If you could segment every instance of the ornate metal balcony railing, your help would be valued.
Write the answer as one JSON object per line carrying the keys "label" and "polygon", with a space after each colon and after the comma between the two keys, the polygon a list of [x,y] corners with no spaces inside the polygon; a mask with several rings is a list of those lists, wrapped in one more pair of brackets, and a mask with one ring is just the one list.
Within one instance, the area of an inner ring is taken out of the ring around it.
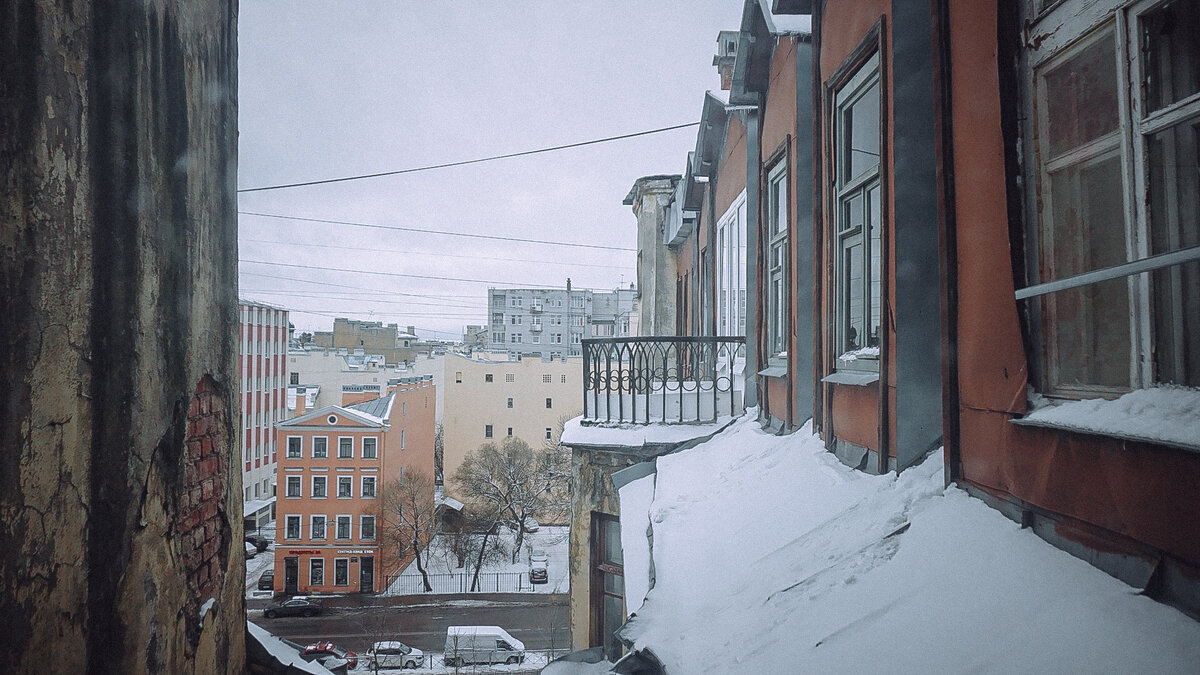
{"label": "ornate metal balcony railing", "polygon": [[584,396],[584,423],[695,423],[715,421],[722,416],[737,416],[743,412],[743,384],[742,369],[745,359],[745,337],[662,337],[596,338],[583,340]]}

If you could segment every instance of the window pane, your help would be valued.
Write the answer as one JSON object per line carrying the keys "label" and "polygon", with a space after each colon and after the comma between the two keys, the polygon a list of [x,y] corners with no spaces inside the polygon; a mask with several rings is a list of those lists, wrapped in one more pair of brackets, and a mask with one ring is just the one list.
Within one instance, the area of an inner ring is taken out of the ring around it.
{"label": "window pane", "polygon": [[1143,52],[1146,56],[1144,87],[1148,112],[1155,111],[1200,91],[1200,5],[1192,0],[1177,0],[1165,4],[1143,16],[1140,25]]}
{"label": "window pane", "polygon": [[1200,261],[1152,272],[1154,351],[1154,382],[1200,387]]}
{"label": "window pane", "polygon": [[862,347],[863,322],[865,303],[863,288],[863,262],[861,239],[854,236],[853,243],[845,247],[843,254],[842,269],[845,275],[843,286],[844,300],[842,331],[843,340],[842,351],[852,351]]}
{"label": "window pane", "polygon": [[1046,235],[1051,239],[1046,243],[1045,280],[1057,279],[1124,262],[1127,257],[1125,245],[1125,223],[1122,193],[1122,175],[1119,154],[1114,152],[1100,159],[1062,169],[1051,176],[1051,192],[1052,212]]}
{"label": "window pane", "polygon": [[323,437],[317,437],[313,439],[313,458],[327,458],[327,438]]}
{"label": "window pane", "polygon": [[879,164],[880,158],[880,92],[878,79],[858,99],[845,110],[843,123],[846,136],[844,140],[845,165],[844,182],[860,175]]}
{"label": "window pane", "polygon": [[1052,365],[1052,389],[1097,386],[1125,389],[1131,386],[1130,312],[1127,278],[1119,278],[1046,296],[1047,328]]}
{"label": "window pane", "polygon": [[877,184],[868,191],[867,201],[870,245],[869,280],[870,295],[867,301],[869,305],[869,331],[866,341],[866,347],[878,347],[880,343],[881,305],[881,290],[882,286],[881,273],[881,217],[880,188]]}
{"label": "window pane", "polygon": [[621,546],[620,522],[616,520],[605,519],[602,523],[604,541],[603,558],[603,562],[619,565],[623,564],[623,552]]}
{"label": "window pane", "polygon": [[1072,57],[1060,63],[1045,75],[1045,98],[1048,108],[1047,119],[1048,123],[1049,157],[1056,157],[1067,151],[1099,138],[1117,129],[1119,111],[1117,97],[1117,61],[1115,57],[1115,40],[1110,29]]}

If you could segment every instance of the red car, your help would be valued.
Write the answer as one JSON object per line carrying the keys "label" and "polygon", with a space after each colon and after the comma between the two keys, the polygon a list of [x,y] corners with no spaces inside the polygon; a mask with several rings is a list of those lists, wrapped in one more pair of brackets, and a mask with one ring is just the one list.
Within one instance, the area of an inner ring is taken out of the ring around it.
{"label": "red car", "polygon": [[326,657],[334,657],[348,661],[348,668],[352,670],[356,668],[357,664],[357,654],[352,651],[345,650],[330,642],[322,642],[306,646],[302,654],[305,659],[309,661],[322,659]]}

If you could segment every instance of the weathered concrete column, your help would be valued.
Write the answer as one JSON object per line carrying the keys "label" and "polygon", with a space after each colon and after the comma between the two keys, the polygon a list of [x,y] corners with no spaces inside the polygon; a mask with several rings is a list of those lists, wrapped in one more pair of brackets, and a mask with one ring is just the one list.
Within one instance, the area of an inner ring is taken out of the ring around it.
{"label": "weathered concrete column", "polygon": [[639,331],[642,336],[674,336],[676,327],[675,285],[677,273],[677,262],[673,253],[669,251],[664,240],[666,224],[666,210],[680,175],[661,175],[638,178],[623,203],[632,206],[637,223],[638,268],[637,273],[639,304]]}
{"label": "weathered concrete column", "polygon": [[244,668],[244,584],[236,419],[237,290],[236,199],[236,3],[216,0],[62,3],[9,0],[0,19],[0,278],[0,594],[0,673],[238,673]]}

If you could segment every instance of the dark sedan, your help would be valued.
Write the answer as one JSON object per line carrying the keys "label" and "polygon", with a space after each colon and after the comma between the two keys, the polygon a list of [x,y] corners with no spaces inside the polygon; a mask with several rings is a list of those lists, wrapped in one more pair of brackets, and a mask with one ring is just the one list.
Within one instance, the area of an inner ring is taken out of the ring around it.
{"label": "dark sedan", "polygon": [[306,599],[298,598],[293,598],[280,603],[268,605],[264,610],[264,618],[274,618],[278,616],[302,616],[311,617],[321,612],[321,606]]}

